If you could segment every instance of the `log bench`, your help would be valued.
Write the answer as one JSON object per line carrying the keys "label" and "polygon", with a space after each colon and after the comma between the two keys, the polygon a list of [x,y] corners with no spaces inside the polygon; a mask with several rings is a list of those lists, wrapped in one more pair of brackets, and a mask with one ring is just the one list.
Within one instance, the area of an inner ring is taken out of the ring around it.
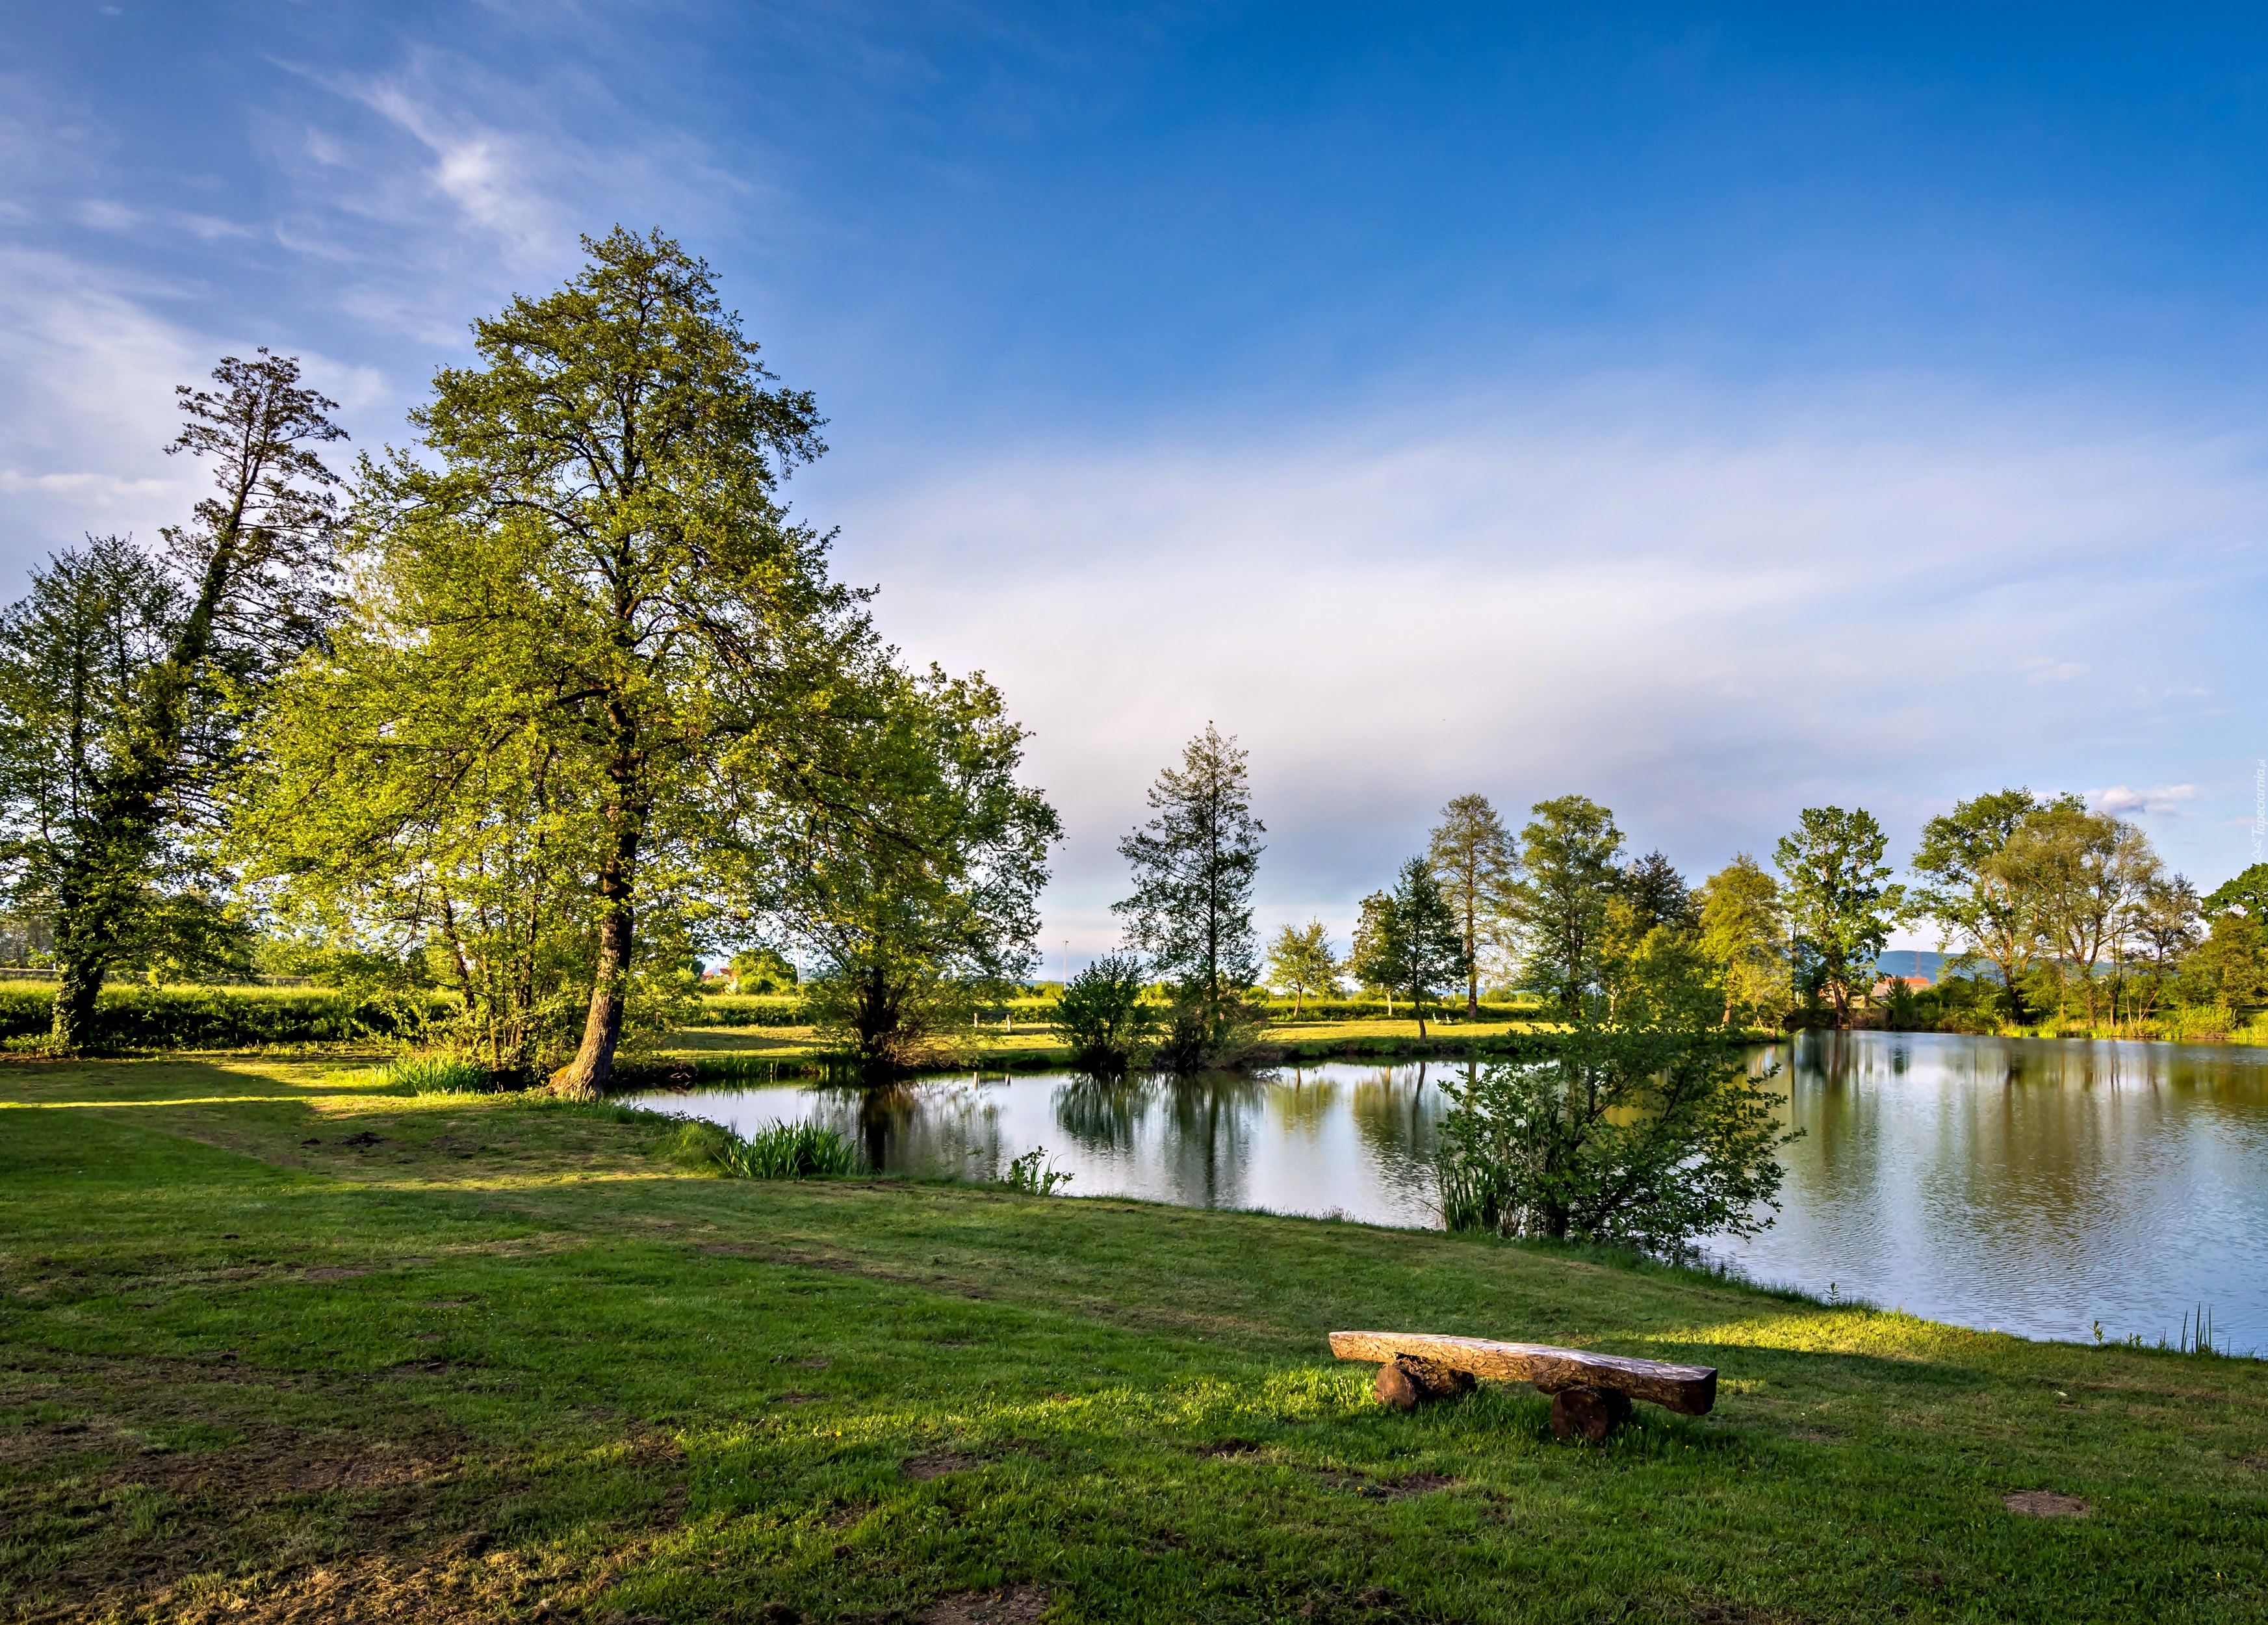
{"label": "log bench", "polygon": [[1689,1416],[1706,1414],[1713,1407],[1718,1374],[1715,1369],[1610,1355],[1564,1348],[1432,1334],[1352,1331],[1330,1333],[1329,1343],[1336,1358],[1379,1363],[1373,1392],[1381,1403],[1407,1411],[1426,1400],[1469,1392],[1477,1378],[1528,1383],[1552,1397],[1550,1423],[1559,1437],[1599,1441],[1629,1416],[1632,1400],[1643,1400]]}

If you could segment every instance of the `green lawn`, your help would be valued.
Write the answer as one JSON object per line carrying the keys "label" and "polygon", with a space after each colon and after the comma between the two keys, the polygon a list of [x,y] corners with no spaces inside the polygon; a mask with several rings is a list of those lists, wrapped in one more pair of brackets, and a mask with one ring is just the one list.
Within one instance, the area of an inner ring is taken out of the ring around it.
{"label": "green lawn", "polygon": [[[2023,1341],[1497,1244],[1322,1222],[893,1182],[788,1185],[723,1181],[672,1159],[676,1131],[608,1108],[362,1094],[312,1065],[154,1061],[0,1070],[0,1611],[15,1619],[1484,1621],[2229,1620],[2268,1614],[2268,1366]],[[1499,1389],[1406,1417],[1370,1403],[1367,1370],[1330,1362],[1322,1334],[1352,1326],[1492,1334],[1719,1365],[1719,1410],[1697,1421],[1653,1411],[1603,1450],[1553,1441],[1540,1396]],[[2082,1497],[2089,1515],[2046,1520],[2011,1513],[2004,1498],[2035,1489]]]}

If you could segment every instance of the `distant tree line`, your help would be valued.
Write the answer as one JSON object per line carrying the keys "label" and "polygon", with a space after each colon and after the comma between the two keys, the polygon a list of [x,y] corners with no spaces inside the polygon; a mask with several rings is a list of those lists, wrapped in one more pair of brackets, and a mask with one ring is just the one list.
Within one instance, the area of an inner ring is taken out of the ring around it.
{"label": "distant tree line", "polygon": [[[2073,797],[2010,789],[1965,801],[1925,824],[1909,884],[1896,882],[1881,826],[1866,809],[1807,808],[1765,867],[1746,852],[1693,888],[1660,851],[1632,857],[1610,810],[1579,794],[1539,801],[1516,836],[1484,795],[1458,796],[1391,887],[1364,898],[1349,951],[1342,958],[1320,920],[1280,928],[1263,957],[1265,984],[1298,1004],[1341,994],[1350,982],[1419,1020],[1453,999],[1477,1016],[1483,986],[1529,993],[1565,1016],[1589,1011],[1608,1021],[1712,1010],[1719,1026],[1848,1025],[1879,1019],[1895,1025],[2223,1033],[2268,998],[2268,865],[2257,865],[2207,896],[2167,868],[2139,827]],[[1937,929],[1948,974],[1926,992],[1877,969],[1891,933],[1926,925]]]}

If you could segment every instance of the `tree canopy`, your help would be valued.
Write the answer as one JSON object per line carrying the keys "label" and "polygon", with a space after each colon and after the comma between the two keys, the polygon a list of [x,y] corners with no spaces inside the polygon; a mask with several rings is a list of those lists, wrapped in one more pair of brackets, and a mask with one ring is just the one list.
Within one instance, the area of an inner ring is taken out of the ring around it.
{"label": "tree canopy", "polygon": [[1128,945],[1146,956],[1153,970],[1177,982],[1212,1043],[1226,1039],[1234,1007],[1258,974],[1257,947],[1252,922],[1254,888],[1265,826],[1252,814],[1245,751],[1210,723],[1184,750],[1181,764],[1162,769],[1147,793],[1152,819],[1120,841],[1118,850],[1133,869],[1134,894],[1112,906],[1123,921]]}
{"label": "tree canopy", "polygon": [[764,836],[790,808],[864,818],[851,742],[892,690],[858,595],[828,579],[825,538],[791,520],[774,493],[792,465],[820,454],[820,417],[807,393],[775,388],[703,264],[668,240],[615,230],[564,287],[475,323],[475,366],[443,369],[413,419],[420,446],[360,465],[350,552],[350,612],[328,650],[294,670],[265,729],[263,770],[247,785],[239,850],[290,899],[374,927],[445,940],[471,1004],[495,1003],[526,1058],[549,1005],[582,983],[582,1034],[556,1086],[585,1095],[605,1085],[641,967],[675,966],[729,914],[734,889],[763,868]]}

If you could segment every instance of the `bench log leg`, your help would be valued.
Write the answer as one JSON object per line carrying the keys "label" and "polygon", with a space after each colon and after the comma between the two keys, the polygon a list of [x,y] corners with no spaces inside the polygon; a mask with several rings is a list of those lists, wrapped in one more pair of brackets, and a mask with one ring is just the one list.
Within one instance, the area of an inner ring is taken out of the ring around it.
{"label": "bench log leg", "polygon": [[1550,1419],[1554,1433],[1562,1439],[1580,1439],[1592,1443],[1602,1442],[1632,1413],[1629,1397],[1615,1391],[1580,1385],[1559,1390],[1552,1394]]}
{"label": "bench log leg", "polygon": [[1405,1411],[1412,1410],[1426,1400],[1454,1397],[1472,1390],[1476,1383],[1470,1374],[1434,1362],[1402,1355],[1379,1368],[1373,1393],[1382,1405]]}

